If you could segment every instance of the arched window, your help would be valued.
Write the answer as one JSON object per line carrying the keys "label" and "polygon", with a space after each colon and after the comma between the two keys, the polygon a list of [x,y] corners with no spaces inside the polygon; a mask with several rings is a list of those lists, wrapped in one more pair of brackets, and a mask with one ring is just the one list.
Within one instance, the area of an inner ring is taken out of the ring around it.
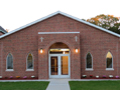
{"label": "arched window", "polygon": [[106,56],[106,68],[107,68],[110,69],[108,68],[113,68],[113,58],[111,53],[109,51]]}
{"label": "arched window", "polygon": [[27,69],[31,69],[29,70],[33,69],[33,57],[31,53],[29,53],[27,59]]}
{"label": "arched window", "polygon": [[88,69],[92,69],[92,56],[90,52],[89,52],[86,57],[86,68]]}
{"label": "arched window", "polygon": [[13,69],[13,58],[12,54],[9,53],[7,57],[7,69]]}

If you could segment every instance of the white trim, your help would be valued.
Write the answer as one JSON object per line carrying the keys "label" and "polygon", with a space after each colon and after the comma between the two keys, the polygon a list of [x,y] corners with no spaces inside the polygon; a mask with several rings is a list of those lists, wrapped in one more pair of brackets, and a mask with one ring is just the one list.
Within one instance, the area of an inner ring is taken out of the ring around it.
{"label": "white trim", "polygon": [[89,71],[93,71],[95,69],[91,68],[87,68],[84,70]]}
{"label": "white trim", "polygon": [[88,25],[96,28],[106,32],[115,36],[120,37],[120,35],[118,34],[103,28],[88,22],[75,17],[68,14],[64,13],[60,11],[58,11],[56,12],[51,14],[45,17],[39,19],[35,21],[25,25],[12,31],[2,35],[1,37],[0,35],[0,38],[2,38],[7,36],[18,31],[28,27],[32,25],[42,21],[55,15],[60,14],[73,19]]}
{"label": "white trim", "polygon": [[[70,78],[70,54],[49,54],[49,78]],[[58,67],[59,67],[58,71],[58,75],[51,75],[51,58],[50,57],[52,56],[57,56],[58,58]],[[61,62],[61,57],[63,56],[68,56],[68,75],[61,75],[61,64],[60,66]]]}
{"label": "white trim", "polygon": [[38,32],[38,34],[72,34],[79,33],[81,32]]}
{"label": "white trim", "polygon": [[26,71],[34,71],[34,69],[26,69]]}
{"label": "white trim", "polygon": [[112,68],[106,68],[106,70],[115,70]]}
{"label": "white trim", "polygon": [[6,71],[14,71],[14,69],[6,69]]}

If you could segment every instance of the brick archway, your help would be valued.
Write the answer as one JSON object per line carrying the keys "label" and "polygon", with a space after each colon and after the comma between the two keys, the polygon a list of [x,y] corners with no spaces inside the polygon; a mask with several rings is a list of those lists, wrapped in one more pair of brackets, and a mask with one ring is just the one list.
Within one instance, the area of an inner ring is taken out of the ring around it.
{"label": "brick archway", "polygon": [[[80,53],[80,38],[78,38],[77,42],[75,39],[76,35],[77,37],[81,37],[79,35],[81,34],[77,33],[68,33],[64,32],[66,33],[56,34],[58,35],[54,34],[42,34],[38,35],[38,39],[39,37],[38,41],[38,78],[41,79],[49,79],[49,61],[48,63],[49,59],[49,51],[50,47],[54,47],[51,45],[55,45],[54,44],[59,42],[62,43],[70,49],[70,78],[73,79],[77,79],[81,77],[81,68]],[[42,47],[43,51],[43,53],[40,53],[39,51]],[[78,52],[76,54],[75,52],[75,48],[78,48]],[[40,38],[41,38],[41,37],[44,38],[42,42]]]}

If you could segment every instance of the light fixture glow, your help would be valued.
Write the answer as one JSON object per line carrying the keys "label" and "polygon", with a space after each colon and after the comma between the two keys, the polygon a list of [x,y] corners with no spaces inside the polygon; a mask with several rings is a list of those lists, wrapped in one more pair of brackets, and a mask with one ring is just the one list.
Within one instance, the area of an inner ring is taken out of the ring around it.
{"label": "light fixture glow", "polygon": [[78,51],[78,49],[75,49],[76,54]]}
{"label": "light fixture glow", "polygon": [[41,53],[43,53],[43,49],[41,47],[40,52]]}

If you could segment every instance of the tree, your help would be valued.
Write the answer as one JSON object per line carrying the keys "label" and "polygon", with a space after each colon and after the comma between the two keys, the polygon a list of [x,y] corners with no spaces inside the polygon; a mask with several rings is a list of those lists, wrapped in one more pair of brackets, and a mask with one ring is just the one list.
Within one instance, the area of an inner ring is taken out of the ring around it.
{"label": "tree", "polygon": [[99,15],[90,19],[87,19],[87,21],[94,24],[104,28],[107,29],[109,29],[115,25],[119,20],[119,18],[117,17],[112,16],[114,15],[106,15],[103,14]]}
{"label": "tree", "polygon": [[114,26],[109,28],[109,30],[114,32],[120,34],[120,23],[115,23]]}
{"label": "tree", "polygon": [[7,32],[9,32],[9,29],[6,29]]}

